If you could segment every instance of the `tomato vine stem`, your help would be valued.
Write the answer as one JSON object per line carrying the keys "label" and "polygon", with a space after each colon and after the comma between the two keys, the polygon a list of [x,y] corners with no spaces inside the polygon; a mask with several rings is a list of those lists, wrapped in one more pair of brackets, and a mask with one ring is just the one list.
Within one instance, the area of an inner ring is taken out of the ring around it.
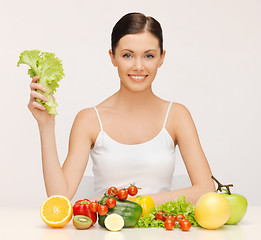
{"label": "tomato vine stem", "polygon": [[223,191],[222,187],[225,187],[226,188],[229,195],[231,195],[230,188],[231,187],[233,187],[233,184],[230,184],[224,185],[221,183],[212,175],[211,177],[218,185],[217,189],[215,190],[218,191],[222,192]]}

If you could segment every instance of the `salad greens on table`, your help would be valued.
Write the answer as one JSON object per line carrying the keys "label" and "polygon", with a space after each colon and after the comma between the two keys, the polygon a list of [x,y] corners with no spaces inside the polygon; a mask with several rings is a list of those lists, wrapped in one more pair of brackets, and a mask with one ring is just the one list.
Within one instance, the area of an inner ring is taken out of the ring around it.
{"label": "salad greens on table", "polygon": [[47,109],[48,113],[57,115],[56,106],[57,108],[57,103],[53,97],[51,96],[56,90],[59,86],[58,82],[64,77],[63,67],[61,61],[56,57],[54,53],[42,52],[39,50],[32,50],[30,51],[26,50],[20,54],[20,58],[17,64],[18,67],[21,64],[26,64],[31,67],[28,71],[29,76],[32,78],[36,76],[40,76],[39,77],[38,83],[42,84],[48,91],[44,92],[36,90],[48,98],[47,103],[39,99],[36,99],[37,102],[41,104]]}
{"label": "salad greens on table", "polygon": [[[146,215],[140,218],[138,222],[135,226],[135,227],[140,228],[146,228],[151,227],[164,228],[164,221],[155,218],[155,214],[159,211],[163,211],[168,215],[172,214],[173,215],[182,214],[190,221],[191,225],[191,226],[195,227],[199,226],[195,219],[194,214],[194,206],[190,204],[192,203],[190,202],[186,202],[185,197],[186,196],[181,196],[175,201],[169,201],[156,207],[151,209],[149,214]],[[174,226],[177,227],[177,225]]]}

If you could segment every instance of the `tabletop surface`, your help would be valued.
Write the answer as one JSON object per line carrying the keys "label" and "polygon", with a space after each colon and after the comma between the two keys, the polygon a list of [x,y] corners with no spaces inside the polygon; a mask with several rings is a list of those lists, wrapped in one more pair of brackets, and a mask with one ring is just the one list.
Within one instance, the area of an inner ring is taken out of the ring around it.
{"label": "tabletop surface", "polygon": [[51,228],[44,223],[41,218],[39,209],[24,209],[16,207],[8,208],[0,207],[0,239],[3,240],[24,239],[57,240],[61,239],[68,240],[94,239],[119,240],[158,239],[171,240],[175,239],[184,240],[196,239],[205,240],[213,240],[234,239],[239,240],[252,239],[256,239],[259,234],[259,227],[261,227],[260,217],[261,211],[261,206],[249,206],[246,214],[242,221],[235,225],[226,225],[216,230],[208,230],[197,227],[192,227],[189,232],[184,232],[179,229],[173,229],[171,232],[164,229],[152,228],[125,228],[118,232],[111,232],[101,227],[97,224],[86,230],[78,230],[74,228],[72,221],[62,228]]}

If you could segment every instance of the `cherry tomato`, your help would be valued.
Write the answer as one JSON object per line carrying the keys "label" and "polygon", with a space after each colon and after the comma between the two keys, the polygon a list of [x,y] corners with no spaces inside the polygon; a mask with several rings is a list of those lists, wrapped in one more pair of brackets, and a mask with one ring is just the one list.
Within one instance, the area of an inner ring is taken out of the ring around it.
{"label": "cherry tomato", "polygon": [[116,203],[116,199],[114,198],[110,198],[106,199],[105,203],[108,208],[110,208],[110,209],[115,207]]}
{"label": "cherry tomato", "polygon": [[138,192],[138,188],[136,186],[132,185],[128,188],[128,194],[131,196],[135,196]]}
{"label": "cherry tomato", "polygon": [[172,219],[170,220],[175,221],[175,219],[174,215],[170,214],[172,215],[167,215],[166,219]]}
{"label": "cherry tomato", "polygon": [[112,196],[117,196],[118,190],[116,187],[113,186],[108,189],[108,194]]}
{"label": "cherry tomato", "polygon": [[105,205],[99,205],[98,208],[98,214],[102,216],[107,214],[108,211],[108,207]]}
{"label": "cherry tomato", "polygon": [[117,197],[122,200],[126,200],[128,196],[128,191],[125,189],[120,189],[117,194]]}
{"label": "cherry tomato", "polygon": [[185,219],[185,216],[183,214],[179,214],[175,216],[175,221],[178,221],[182,219]]}
{"label": "cherry tomato", "polygon": [[93,212],[97,212],[98,210],[99,203],[95,202],[91,202],[89,206],[91,211]]}
{"label": "cherry tomato", "polygon": [[186,219],[181,219],[179,222],[180,227],[182,231],[189,231],[189,230],[191,227],[191,223]]}
{"label": "cherry tomato", "polygon": [[169,219],[167,219],[164,224],[165,229],[168,230],[172,230],[174,228],[175,224],[175,222],[173,220]]}
{"label": "cherry tomato", "polygon": [[164,211],[159,211],[155,214],[155,218],[160,220],[165,221],[166,219],[166,215]]}

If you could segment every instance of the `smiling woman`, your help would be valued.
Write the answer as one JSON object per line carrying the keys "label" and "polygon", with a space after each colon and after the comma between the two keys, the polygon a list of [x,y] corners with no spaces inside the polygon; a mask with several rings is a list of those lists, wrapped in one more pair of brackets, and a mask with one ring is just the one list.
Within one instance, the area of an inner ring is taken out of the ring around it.
{"label": "smiling woman", "polygon": [[[47,195],[61,194],[71,199],[74,195],[81,181],[90,155],[93,161],[94,183],[97,199],[111,186],[116,186],[120,188],[126,187],[133,182],[143,189],[139,192],[144,195],[151,195],[156,205],[175,199],[181,195],[185,195],[187,200],[195,203],[203,193],[215,190],[211,171],[199,141],[197,131],[189,111],[184,105],[163,100],[152,92],[152,85],[158,70],[164,62],[165,54],[163,47],[162,29],[158,21],[151,17],[147,17],[140,13],[129,13],[121,18],[113,28],[109,53],[113,65],[117,68],[120,81],[120,87],[118,91],[93,108],[84,109],[77,114],[71,131],[68,155],[62,167],[59,162],[56,148],[54,127],[55,123],[55,117],[50,115],[44,110],[35,105],[36,98],[34,92],[43,86],[36,83],[39,78],[34,76],[31,85],[31,98],[28,106],[38,123],[41,139],[44,177]],[[192,184],[191,187],[171,191],[172,178],[175,167],[175,152],[178,145]]]}

